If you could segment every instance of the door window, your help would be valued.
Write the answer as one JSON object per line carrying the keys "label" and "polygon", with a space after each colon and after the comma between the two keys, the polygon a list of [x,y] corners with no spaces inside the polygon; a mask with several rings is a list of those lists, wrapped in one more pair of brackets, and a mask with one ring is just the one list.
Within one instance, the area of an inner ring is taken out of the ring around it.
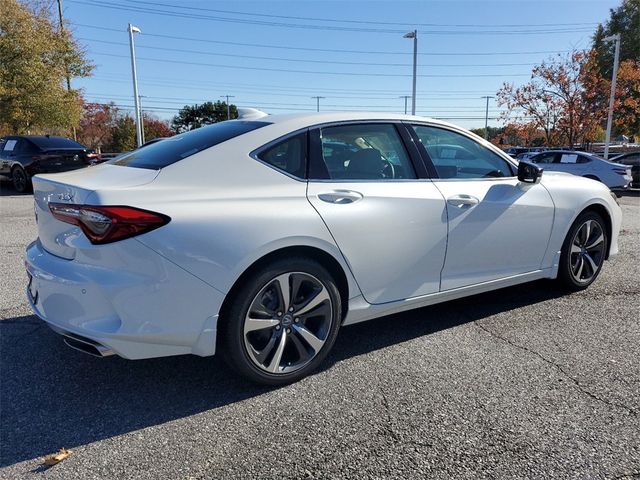
{"label": "door window", "polygon": [[355,124],[321,128],[322,158],[326,166],[330,179],[347,180],[376,180],[413,179],[417,178],[408,154],[394,125],[390,124]]}
{"label": "door window", "polygon": [[514,176],[514,172],[510,164],[495,153],[471,139],[454,131],[436,127],[417,125],[413,127],[420,141],[426,149],[429,156],[437,171],[439,178],[454,179],[462,179],[508,177]]}

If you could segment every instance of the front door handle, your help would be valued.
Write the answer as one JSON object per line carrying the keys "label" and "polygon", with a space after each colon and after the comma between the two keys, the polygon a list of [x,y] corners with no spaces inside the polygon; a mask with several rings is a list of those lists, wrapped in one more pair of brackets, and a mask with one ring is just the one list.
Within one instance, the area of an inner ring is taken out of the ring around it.
{"label": "front door handle", "polygon": [[460,194],[455,196],[447,198],[447,203],[451,205],[456,207],[461,208],[469,207],[477,205],[479,202],[478,198],[465,194]]}
{"label": "front door handle", "polygon": [[318,198],[323,201],[328,203],[341,204],[348,204],[353,203],[362,199],[363,195],[359,192],[348,190],[334,190],[329,192],[325,192],[318,194]]}

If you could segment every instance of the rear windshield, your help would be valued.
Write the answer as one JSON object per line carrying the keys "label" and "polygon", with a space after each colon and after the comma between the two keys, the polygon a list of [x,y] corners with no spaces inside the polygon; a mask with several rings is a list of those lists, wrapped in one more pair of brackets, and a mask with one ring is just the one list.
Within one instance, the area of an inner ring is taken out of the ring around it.
{"label": "rear windshield", "polygon": [[159,141],[148,146],[144,146],[117,158],[110,162],[116,165],[152,169],[160,169],[213,146],[269,124],[265,122],[251,121],[240,121],[236,120],[222,122],[200,128]]}
{"label": "rear windshield", "polygon": [[43,136],[41,137],[36,136],[32,137],[27,137],[30,141],[40,148],[45,150],[50,149],[84,149],[87,148],[83,145],[70,139],[61,137],[49,137]]}

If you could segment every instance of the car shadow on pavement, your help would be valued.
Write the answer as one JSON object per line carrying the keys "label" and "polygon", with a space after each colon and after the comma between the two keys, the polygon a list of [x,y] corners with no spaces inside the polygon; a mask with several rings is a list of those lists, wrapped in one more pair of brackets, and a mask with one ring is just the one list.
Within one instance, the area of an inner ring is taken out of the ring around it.
{"label": "car shadow on pavement", "polygon": [[[0,397],[2,401],[0,412],[0,466],[6,466],[52,453],[63,447],[71,448],[207,411],[268,392],[270,388],[258,386],[244,381],[227,368],[220,358],[202,358],[190,355],[147,360],[130,361],[115,357],[98,359],[65,347],[61,339],[34,316],[21,316],[0,321],[0,350],[2,357],[0,364]],[[341,331],[333,351],[325,363],[325,371],[336,362],[499,313],[557,297],[560,293],[545,280],[374,320],[345,328]]]}
{"label": "car shadow on pavement", "polygon": [[19,193],[15,190],[11,181],[9,177],[0,176],[0,197],[11,196],[22,196],[31,195],[31,193]]}

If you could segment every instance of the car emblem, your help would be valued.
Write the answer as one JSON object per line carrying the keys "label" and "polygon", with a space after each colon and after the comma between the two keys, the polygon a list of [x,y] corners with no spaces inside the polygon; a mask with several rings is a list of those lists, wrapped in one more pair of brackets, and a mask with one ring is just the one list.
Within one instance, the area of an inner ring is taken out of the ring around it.
{"label": "car emblem", "polygon": [[65,201],[72,201],[74,197],[74,194],[70,192],[65,192],[67,193],[61,193],[57,194],[57,196],[58,200]]}
{"label": "car emblem", "polygon": [[73,160],[74,162],[79,161],[79,155],[74,155]]}

